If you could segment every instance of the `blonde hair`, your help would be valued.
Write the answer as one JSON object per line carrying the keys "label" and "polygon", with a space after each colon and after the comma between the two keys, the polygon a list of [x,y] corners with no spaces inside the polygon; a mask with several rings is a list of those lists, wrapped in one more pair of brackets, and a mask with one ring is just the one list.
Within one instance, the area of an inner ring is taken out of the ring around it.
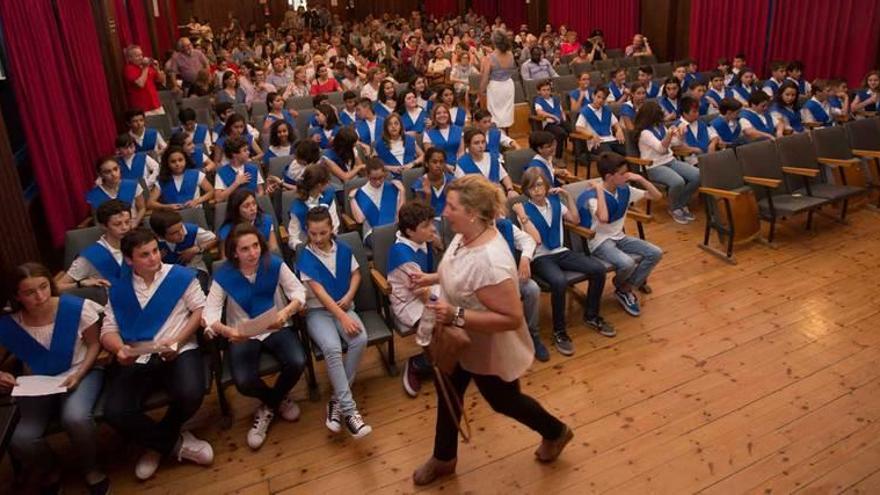
{"label": "blonde hair", "polygon": [[490,181],[481,174],[470,174],[453,180],[447,188],[447,192],[456,191],[459,196],[459,202],[467,209],[476,213],[479,219],[488,224],[493,223],[496,217],[505,214],[505,197],[498,185]]}

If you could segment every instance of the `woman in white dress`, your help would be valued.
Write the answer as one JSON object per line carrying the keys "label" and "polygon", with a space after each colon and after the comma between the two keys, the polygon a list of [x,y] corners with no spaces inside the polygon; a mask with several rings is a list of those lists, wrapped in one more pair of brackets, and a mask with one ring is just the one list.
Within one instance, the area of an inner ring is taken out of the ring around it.
{"label": "woman in white dress", "polygon": [[511,49],[511,43],[506,34],[500,31],[495,31],[492,35],[492,40],[495,49],[481,61],[481,79],[480,94],[484,96],[487,108],[491,114],[496,126],[503,129],[509,128],[514,123],[514,103],[515,91],[512,77],[517,69]]}

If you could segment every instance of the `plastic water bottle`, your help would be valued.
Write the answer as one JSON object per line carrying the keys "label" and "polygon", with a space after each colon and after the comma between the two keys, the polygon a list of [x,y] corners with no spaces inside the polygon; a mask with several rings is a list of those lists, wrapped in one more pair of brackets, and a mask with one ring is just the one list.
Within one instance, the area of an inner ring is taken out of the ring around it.
{"label": "plastic water bottle", "polygon": [[[415,340],[418,345],[424,347],[430,344],[435,323],[435,314],[434,310],[426,306],[423,311],[417,331]],[[429,299],[429,304],[438,302],[438,297],[432,294]]]}

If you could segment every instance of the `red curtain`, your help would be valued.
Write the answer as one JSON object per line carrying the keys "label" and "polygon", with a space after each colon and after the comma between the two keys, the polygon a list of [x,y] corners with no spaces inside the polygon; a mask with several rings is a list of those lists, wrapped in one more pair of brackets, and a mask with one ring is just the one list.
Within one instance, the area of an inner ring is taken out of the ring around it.
{"label": "red curtain", "polygon": [[153,53],[147,17],[148,13],[144,5],[144,0],[126,0],[128,21],[134,43],[140,45],[145,55],[154,57],[158,55]]}
{"label": "red curtain", "polygon": [[528,23],[527,11],[526,7],[525,0],[473,0],[472,7],[474,12],[487,18],[491,25],[495,18],[500,16],[502,20],[510,30],[517,32],[520,25]]}
{"label": "red curtain", "polygon": [[436,16],[436,17],[440,18],[449,14],[456,14],[458,11],[458,0],[425,0],[425,10],[427,14]]}
{"label": "red curtain", "polygon": [[486,17],[490,24],[493,22],[495,17],[498,16],[498,0],[473,0],[471,6],[474,12],[479,15]]}
{"label": "red curtain", "polygon": [[639,0],[548,0],[548,21],[557,29],[559,25],[564,24],[578,33],[578,39],[582,41],[586,40],[592,30],[599,29],[603,31],[605,43],[610,48],[622,48],[630,44],[633,36],[638,32],[639,18]]}
{"label": "red curtain", "polygon": [[701,70],[713,70],[717,65],[717,60],[722,57],[730,59],[738,52],[744,53],[750,66],[761,74],[764,62],[764,50],[767,37],[767,26],[771,0],[692,0],[689,30],[690,55],[696,60]]}
{"label": "red curtain", "polygon": [[825,0],[775,0],[774,5],[767,61],[799,59],[805,63],[805,74],[808,79],[818,78],[843,78],[847,80],[851,88],[858,86],[867,71],[873,67],[877,60],[877,49],[880,42],[880,4],[875,0],[836,0],[832,2]]}
{"label": "red curtain", "polygon": [[[66,0],[60,3],[49,0],[7,0],[0,3],[0,16],[5,30],[9,59],[9,72],[20,113],[28,117],[22,122],[32,165],[54,245],[59,246],[63,243],[64,233],[88,214],[83,194],[92,184],[94,177],[93,161],[99,154],[111,150],[114,131],[112,127],[113,117],[109,109],[109,99],[89,0]],[[59,5],[57,14],[64,27],[57,25],[53,2]]]}
{"label": "red curtain", "polygon": [[[133,37],[129,25],[129,16],[126,7],[126,0],[114,0],[114,6],[116,17],[116,25],[120,42],[123,48],[127,47],[131,44],[136,42]],[[145,51],[148,47],[144,47]]]}

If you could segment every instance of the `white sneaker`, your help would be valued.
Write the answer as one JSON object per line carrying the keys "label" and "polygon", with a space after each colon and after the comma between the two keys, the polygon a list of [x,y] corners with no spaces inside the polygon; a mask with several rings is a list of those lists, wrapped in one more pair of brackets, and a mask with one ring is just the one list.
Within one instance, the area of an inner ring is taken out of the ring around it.
{"label": "white sneaker", "polygon": [[197,438],[190,431],[185,431],[181,433],[181,438],[176,453],[179,462],[185,459],[200,465],[211,465],[214,455],[213,450],[209,442]]}
{"label": "white sneaker", "polygon": [[325,425],[332,433],[339,433],[342,428],[342,413],[338,403],[332,399],[327,403]]}
{"label": "white sneaker", "polygon": [[284,398],[278,407],[278,412],[284,420],[293,422],[299,419],[301,412],[300,408],[296,402],[288,395],[288,396]]}
{"label": "white sneaker", "polygon": [[142,481],[149,479],[154,475],[161,461],[161,454],[153,450],[146,450],[136,463],[135,472],[137,478]]}
{"label": "white sneaker", "polygon": [[370,425],[366,424],[362,417],[357,411],[353,414],[345,417],[346,426],[351,436],[357,439],[361,438],[371,433],[372,429]]}
{"label": "white sneaker", "polygon": [[266,439],[268,429],[274,418],[274,414],[270,408],[263,403],[257,410],[254,415],[254,420],[253,425],[247,434],[247,441],[248,445],[251,449],[256,450],[260,448]]}

